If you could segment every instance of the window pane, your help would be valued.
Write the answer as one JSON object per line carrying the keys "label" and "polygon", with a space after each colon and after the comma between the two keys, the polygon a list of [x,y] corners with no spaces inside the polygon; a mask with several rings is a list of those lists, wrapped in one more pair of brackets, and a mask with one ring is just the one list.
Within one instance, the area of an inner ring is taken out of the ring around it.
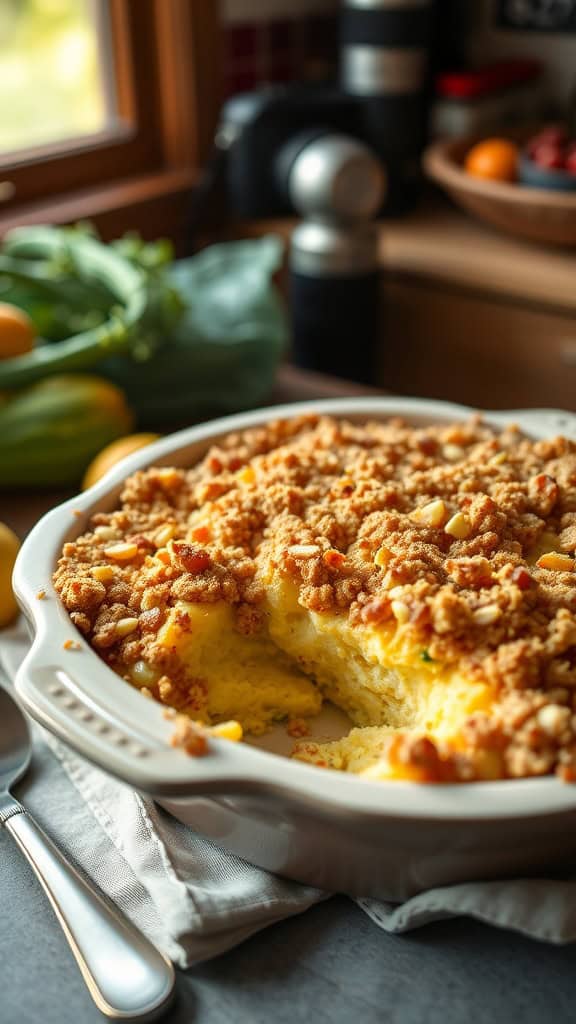
{"label": "window pane", "polygon": [[103,0],[0,0],[0,154],[59,143],[64,140],[103,131],[110,118],[113,85],[105,38],[105,10]]}

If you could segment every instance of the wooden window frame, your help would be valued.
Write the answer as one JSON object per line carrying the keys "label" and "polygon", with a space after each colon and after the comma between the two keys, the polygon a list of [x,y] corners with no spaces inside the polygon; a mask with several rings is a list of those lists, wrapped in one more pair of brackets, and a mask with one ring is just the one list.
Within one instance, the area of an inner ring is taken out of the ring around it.
{"label": "wooden window frame", "polygon": [[132,226],[149,238],[155,233],[177,235],[186,203],[211,146],[220,103],[220,30],[218,4],[215,0],[108,0],[118,114],[118,122],[99,135],[71,141],[69,145],[19,154],[13,165],[0,164],[0,184],[5,181],[4,202],[0,191],[0,233],[16,225],[38,221],[62,223],[90,217],[108,238]]}

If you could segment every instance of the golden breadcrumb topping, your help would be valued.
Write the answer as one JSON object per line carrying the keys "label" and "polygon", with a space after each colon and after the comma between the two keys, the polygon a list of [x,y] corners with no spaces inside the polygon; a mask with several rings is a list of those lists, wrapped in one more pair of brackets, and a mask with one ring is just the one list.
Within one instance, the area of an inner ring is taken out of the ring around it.
{"label": "golden breadcrumb topping", "polygon": [[263,576],[278,572],[295,581],[303,608],[348,616],[353,625],[401,622],[428,660],[459,667],[467,678],[489,683],[499,695],[491,714],[476,714],[464,727],[461,750],[454,754],[427,737],[394,736],[392,754],[401,762],[426,765],[422,778],[478,778],[466,751],[497,751],[498,778],[558,772],[567,779],[576,778],[576,560],[576,443],[561,437],[543,441],[526,440],[512,425],[497,434],[477,417],[460,424],[412,427],[397,419],[359,424],[326,417],[302,416],[228,436],[191,469],[151,468],[127,479],[117,511],[94,515],[88,532],[65,546],[53,581],[74,623],[109,665],[125,674],[126,666],[142,661],[162,674],[149,691],[165,703],[178,707],[183,670],[175,653],[155,642],[168,611],[180,601],[197,603],[225,601],[234,607],[236,629],[246,635],[257,634],[263,626]]}

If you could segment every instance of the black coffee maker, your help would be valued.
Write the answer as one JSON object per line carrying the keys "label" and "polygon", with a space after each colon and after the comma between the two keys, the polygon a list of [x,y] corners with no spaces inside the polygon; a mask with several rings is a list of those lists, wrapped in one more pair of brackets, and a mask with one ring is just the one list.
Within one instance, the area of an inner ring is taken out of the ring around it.
{"label": "black coffee maker", "polygon": [[242,218],[259,218],[293,212],[286,188],[286,174],[301,149],[319,135],[333,132],[349,134],[370,146],[385,168],[388,185],[383,213],[399,214],[413,204],[417,191],[419,156],[425,142],[429,87],[430,47],[433,30],[433,0],[342,0],[340,19],[340,73],[337,85],[301,85],[268,86],[232,97],[224,106],[216,139],[217,150],[226,154],[226,190],[232,210]]}

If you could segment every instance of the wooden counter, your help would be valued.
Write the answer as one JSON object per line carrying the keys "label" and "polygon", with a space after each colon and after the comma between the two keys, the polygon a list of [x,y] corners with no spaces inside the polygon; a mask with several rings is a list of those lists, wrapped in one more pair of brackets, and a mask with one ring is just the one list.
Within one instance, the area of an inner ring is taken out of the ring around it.
{"label": "wooden counter", "polygon": [[[478,222],[440,198],[426,202],[404,218],[382,222],[380,246],[383,294],[381,339],[374,383],[398,393],[446,399],[486,408],[499,408],[516,406],[576,408],[576,251],[542,246],[514,239]],[[284,219],[238,225],[234,234],[256,236],[275,231],[288,240],[294,221]]]}

